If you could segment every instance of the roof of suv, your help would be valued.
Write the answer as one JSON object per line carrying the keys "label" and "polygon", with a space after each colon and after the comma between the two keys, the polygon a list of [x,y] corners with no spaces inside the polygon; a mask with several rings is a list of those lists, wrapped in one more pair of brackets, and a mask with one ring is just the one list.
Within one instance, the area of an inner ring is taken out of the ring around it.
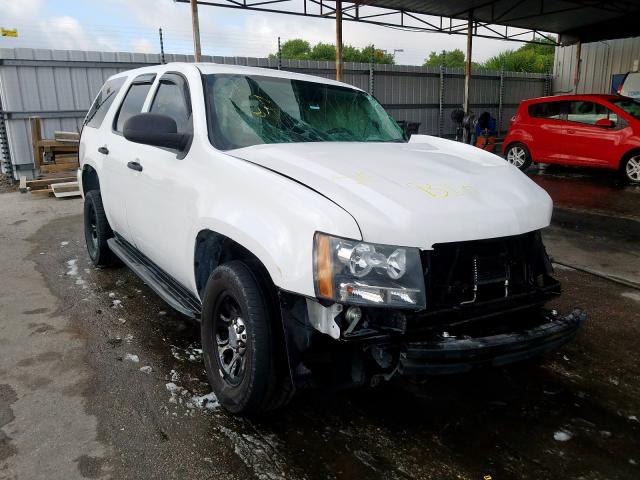
{"label": "roof of suv", "polygon": [[597,99],[606,101],[610,101],[621,98],[619,95],[605,94],[577,94],[573,95],[560,95],[541,97],[525,100],[522,101],[522,103],[535,103],[549,101],[567,101],[592,100]]}
{"label": "roof of suv", "polygon": [[355,86],[322,77],[275,69],[236,65],[208,63],[173,62],[165,64],[149,66],[127,71],[114,75],[113,77],[135,74],[163,72],[188,67],[195,67],[199,69],[202,74],[223,74],[254,75],[267,76],[277,78],[281,78],[327,84],[346,87],[356,90],[360,90]]}

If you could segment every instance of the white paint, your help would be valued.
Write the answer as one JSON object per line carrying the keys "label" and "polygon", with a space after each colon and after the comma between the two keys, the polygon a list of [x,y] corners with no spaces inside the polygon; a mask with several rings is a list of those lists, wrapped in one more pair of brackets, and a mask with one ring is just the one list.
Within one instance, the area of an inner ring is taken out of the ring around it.
{"label": "white paint", "polygon": [[66,275],[72,276],[76,276],[78,273],[77,259],[71,259],[66,262],[68,269],[66,273]]}
{"label": "white paint", "polygon": [[565,442],[571,439],[572,435],[568,432],[564,431],[558,431],[554,433],[554,440],[561,442]]}
{"label": "white paint", "polygon": [[[80,162],[98,171],[105,210],[112,228],[198,296],[192,262],[196,234],[205,229],[221,233],[248,249],[262,261],[277,287],[314,298],[313,269],[313,236],[317,230],[342,237],[381,243],[430,249],[434,243],[459,241],[515,235],[548,226],[553,203],[547,194],[518,170],[497,156],[468,145],[428,136],[413,136],[411,143],[314,143],[259,145],[222,153],[209,143],[201,73],[253,74],[339,84],[331,80],[288,72],[229,65],[172,63],[120,73],[116,77],[128,77],[99,129],[84,128],[80,144]],[[185,159],[177,159],[175,153],[155,147],[132,143],[110,131],[114,116],[133,77],[143,73],[158,73],[142,110],[147,112],[162,72],[179,71],[188,79],[193,109],[193,142]],[[144,172],[135,172],[125,165],[131,160],[140,160]],[[96,153],[99,146],[108,146],[109,156]]]}
{"label": "white paint", "polygon": [[150,366],[144,366],[139,369],[139,370],[144,373],[149,374],[152,372],[152,367]]}
{"label": "white paint", "polygon": [[631,299],[635,301],[640,302],[640,293],[636,292],[628,291],[629,292],[625,292],[621,293],[621,296],[627,298]]}
{"label": "white paint", "polygon": [[191,405],[195,406],[195,407],[203,409],[212,410],[216,409],[220,405],[213,391],[211,393],[201,396],[193,396],[191,399]]}
{"label": "white paint", "polygon": [[139,359],[138,355],[127,353],[124,358],[124,360],[129,361],[133,363],[139,363],[140,360]]}

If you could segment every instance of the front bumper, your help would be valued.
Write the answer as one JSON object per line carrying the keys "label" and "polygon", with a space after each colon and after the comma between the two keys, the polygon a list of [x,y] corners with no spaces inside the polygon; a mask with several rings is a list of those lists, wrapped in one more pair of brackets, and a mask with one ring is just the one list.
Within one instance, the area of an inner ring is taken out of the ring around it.
{"label": "front bumper", "polygon": [[578,309],[563,317],[550,312],[543,312],[546,321],[534,327],[510,333],[504,333],[487,336],[442,337],[437,340],[405,343],[401,349],[398,370],[400,374],[411,376],[419,376],[464,373],[481,366],[501,366],[533,358],[556,349],[573,338],[586,319],[586,314]]}

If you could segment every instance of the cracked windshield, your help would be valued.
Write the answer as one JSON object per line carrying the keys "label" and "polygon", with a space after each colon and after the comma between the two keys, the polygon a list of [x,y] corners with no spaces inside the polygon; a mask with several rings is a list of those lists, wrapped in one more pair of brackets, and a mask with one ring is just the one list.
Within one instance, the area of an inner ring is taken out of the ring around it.
{"label": "cracked windshield", "polygon": [[349,88],[313,82],[261,76],[229,75],[205,75],[206,100],[209,104],[209,122],[210,136],[215,146],[223,150],[239,148],[260,144],[310,142],[404,142],[405,138],[402,130],[377,101],[367,93]]}

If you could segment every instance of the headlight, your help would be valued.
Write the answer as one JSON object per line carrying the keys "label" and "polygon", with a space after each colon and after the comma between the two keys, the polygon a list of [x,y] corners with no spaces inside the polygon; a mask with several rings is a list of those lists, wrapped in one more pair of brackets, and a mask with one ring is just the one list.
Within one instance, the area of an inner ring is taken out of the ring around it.
{"label": "headlight", "polygon": [[343,303],[373,306],[391,306],[404,308],[423,309],[426,304],[424,280],[419,252],[418,248],[410,248],[368,243],[336,237],[317,232],[314,241],[314,276],[316,295],[321,298]]}

